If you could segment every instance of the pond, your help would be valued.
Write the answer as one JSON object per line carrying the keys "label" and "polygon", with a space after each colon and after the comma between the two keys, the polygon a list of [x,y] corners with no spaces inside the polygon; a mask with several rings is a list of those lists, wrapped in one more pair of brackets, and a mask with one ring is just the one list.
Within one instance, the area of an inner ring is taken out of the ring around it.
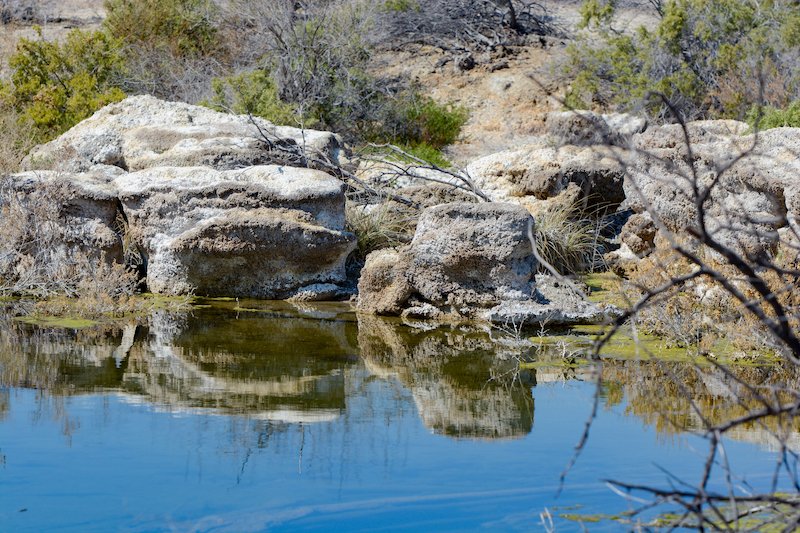
{"label": "pond", "polygon": [[[141,325],[132,323],[118,328],[61,330],[5,321],[0,336],[0,522],[2,531],[70,531],[493,530],[543,530],[540,513],[550,513],[557,531],[621,529],[622,525],[596,516],[622,513],[633,506],[603,483],[605,478],[666,485],[667,473],[696,483],[706,452],[706,443],[691,431],[699,426],[690,399],[714,412],[735,408],[725,377],[712,367],[701,373],[686,363],[610,358],[601,369],[542,352],[513,332],[403,324],[399,321],[357,316],[345,305],[218,301],[185,313],[155,312]],[[764,430],[744,428],[726,442],[726,453],[736,472],[754,487],[768,488],[776,455]],[[571,459],[593,405],[599,372],[603,373],[598,412],[586,446],[559,493],[560,477]],[[779,369],[746,367],[754,380],[784,379]]]}

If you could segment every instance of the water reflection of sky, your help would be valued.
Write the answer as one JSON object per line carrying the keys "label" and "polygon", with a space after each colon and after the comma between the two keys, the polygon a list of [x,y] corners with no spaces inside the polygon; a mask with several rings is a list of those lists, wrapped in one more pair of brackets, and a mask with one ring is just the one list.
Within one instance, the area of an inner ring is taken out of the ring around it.
{"label": "water reflection of sky", "polygon": [[[423,529],[427,530],[540,529],[538,514],[546,507],[553,511],[580,503],[584,513],[619,512],[628,506],[598,480],[606,477],[655,483],[664,479],[660,466],[694,483],[706,444],[694,436],[673,432],[669,436],[635,412],[625,395],[601,410],[585,452],[569,476],[563,493],[556,499],[559,476],[570,457],[588,416],[595,385],[577,380],[536,382],[535,377],[508,374],[508,354],[487,358],[483,336],[467,332],[409,333],[398,325],[356,323],[353,317],[332,311],[314,317],[318,324],[296,315],[265,321],[263,316],[197,313],[177,326],[170,321],[103,340],[82,341],[91,357],[82,357],[73,340],[49,339],[19,367],[13,367],[7,348],[0,360],[7,384],[0,428],[0,522],[2,530],[147,531],[157,530],[246,531],[312,529],[333,530]],[[727,451],[735,468],[755,484],[767,482],[775,458],[760,445],[728,441]],[[561,522],[559,531],[578,529],[575,523]],[[46,365],[65,354],[55,371]],[[32,384],[51,390],[48,394],[28,387]]]}

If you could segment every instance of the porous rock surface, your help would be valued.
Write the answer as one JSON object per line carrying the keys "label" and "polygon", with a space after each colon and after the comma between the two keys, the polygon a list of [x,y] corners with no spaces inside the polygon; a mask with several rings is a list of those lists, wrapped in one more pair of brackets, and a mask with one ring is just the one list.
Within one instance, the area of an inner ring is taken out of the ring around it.
{"label": "porous rock surface", "polygon": [[355,236],[345,231],[344,188],[339,179],[321,171],[284,165],[258,165],[275,157],[258,133],[261,128],[285,146],[304,145],[335,162],[342,148],[336,134],[284,128],[187,104],[164,102],[145,95],[107,106],[55,140],[34,150],[26,161],[27,166],[48,165],[56,170],[26,172],[6,179],[7,186],[23,195],[55,186],[64,192],[64,225],[58,237],[67,245],[88,248],[91,254],[122,263],[122,241],[140,256],[148,290],[158,293],[240,297],[317,299],[341,295],[345,277],[345,260],[355,246]]}
{"label": "porous rock surface", "polygon": [[285,162],[285,154],[270,149],[268,142],[286,147],[302,147],[307,153],[319,155],[337,164],[344,155],[343,143],[337,135],[327,132],[278,126],[259,118],[222,113],[203,107],[177,102],[166,102],[151,96],[132,96],[120,102],[106,106],[56,139],[34,149],[22,163],[26,169],[44,169],[57,168],[61,170],[84,171],[96,164],[117,166],[129,171],[166,166],[210,166],[220,169],[233,169],[256,165]]}
{"label": "porous rock surface", "polygon": [[519,205],[503,203],[451,203],[428,208],[422,213],[412,244],[395,250],[380,250],[369,255],[360,279],[358,309],[364,313],[432,319],[466,319],[502,323],[515,321],[519,326],[547,319],[560,324],[598,321],[604,318],[604,310],[578,297],[579,302],[561,298],[556,306],[536,291],[535,274],[537,263],[532,250],[530,237],[534,222],[529,213]]}
{"label": "porous rock surface", "polygon": [[711,192],[702,207],[706,228],[711,236],[736,252],[751,255],[773,252],[779,240],[778,230],[788,224],[790,216],[797,218],[800,188],[798,150],[800,146],[800,129],[786,128],[767,130],[756,135],[748,134],[750,127],[744,123],[727,120],[689,122],[685,131],[677,124],[654,128],[634,137],[636,153],[631,162],[625,182],[626,203],[638,213],[647,211],[670,231],[680,234],[690,228],[699,229],[699,221],[694,184],[701,192],[711,186]]}
{"label": "porous rock surface", "polygon": [[115,182],[134,242],[140,245],[147,259],[147,284],[150,289],[160,293],[180,294],[194,291],[200,294],[218,296],[247,296],[265,298],[284,298],[309,285],[324,283],[341,283],[345,281],[344,262],[355,246],[353,234],[345,232],[343,186],[338,179],[316,170],[274,166],[258,166],[240,170],[217,171],[206,167],[172,167],[152,169],[120,176]]}
{"label": "porous rock surface", "polygon": [[519,203],[536,215],[545,207],[544,201],[569,193],[572,188],[579,193],[569,197],[579,208],[599,205],[617,207],[624,199],[623,182],[626,168],[620,162],[620,148],[604,146],[580,146],[574,145],[554,146],[543,141],[519,149],[501,152],[480,159],[470,164],[466,171],[476,185],[494,201]]}
{"label": "porous rock surface", "polygon": [[[78,255],[121,263],[123,251],[119,233],[117,201],[113,179],[122,172],[118,170],[99,167],[85,173],[77,174],[49,171],[25,172],[4,177],[2,183],[4,208],[3,216],[23,217],[19,224],[35,224],[39,242],[30,243],[33,247],[44,246],[61,250],[50,249],[46,252],[55,260],[70,262]],[[18,212],[13,210],[12,202],[17,204]],[[16,242],[12,239],[3,239],[3,242]],[[4,224],[6,230],[14,225]],[[4,258],[11,254],[2,253]]]}
{"label": "porous rock surface", "polygon": [[632,114],[620,113],[601,114],[585,110],[573,110],[569,111],[557,111],[548,113],[545,122],[545,131],[547,135],[556,140],[562,145],[608,145],[627,146],[633,135],[646,131],[648,124],[646,118]]}

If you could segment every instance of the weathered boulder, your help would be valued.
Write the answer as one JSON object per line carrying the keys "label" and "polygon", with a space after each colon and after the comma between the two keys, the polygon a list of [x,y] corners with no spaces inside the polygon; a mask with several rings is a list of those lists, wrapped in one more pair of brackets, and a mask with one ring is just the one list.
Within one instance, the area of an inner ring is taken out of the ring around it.
{"label": "weathered boulder", "polygon": [[[360,279],[358,309],[365,313],[442,320],[475,320],[504,323],[510,319],[518,320],[520,324],[553,319],[553,323],[572,323],[594,321],[603,317],[603,311],[580,297],[582,308],[575,307],[574,302],[560,297],[558,304],[570,304],[570,308],[557,310],[550,300],[535,290],[534,276],[537,265],[531,242],[534,221],[528,212],[519,205],[498,203],[451,203],[426,209],[421,217],[411,244],[396,250],[380,250],[369,255]],[[505,311],[514,305],[513,316]]]}
{"label": "weathered boulder", "polygon": [[274,125],[262,119],[220,113],[204,107],[175,102],[166,102],[150,96],[134,96],[103,108],[56,139],[33,150],[22,164],[29,169],[58,169],[76,171],[83,171],[96,164],[111,165],[132,171],[165,166],[198,166],[205,165],[220,169],[231,169],[263,164],[284,162],[285,156],[271,149],[264,136],[268,136],[272,144],[293,147],[301,147],[311,154],[319,154],[336,164],[344,153],[341,139],[333,133]]}
{"label": "weathered boulder", "polygon": [[634,115],[621,113],[601,114],[584,110],[560,111],[548,113],[546,118],[545,127],[546,133],[560,144],[575,145],[614,145],[623,146],[627,145],[633,135],[645,131],[648,125],[646,118]]}
{"label": "weathered boulder", "polygon": [[240,170],[219,171],[206,167],[171,167],[146,170],[119,176],[114,183],[127,220],[131,239],[140,249],[147,265],[147,286],[154,292],[172,294],[195,292],[202,295],[255,297],[273,299],[290,297],[315,285],[330,290],[326,285],[345,282],[345,260],[355,246],[355,236],[344,231],[344,196],[342,183],[332,176],[316,170],[275,166],[258,166]]}
{"label": "weathered boulder", "polygon": [[527,234],[532,231],[533,219],[525,210],[511,204],[490,204],[452,203],[429,208],[421,215],[411,246],[413,257],[411,279],[415,289],[425,300],[435,304],[456,307],[487,304],[499,299],[525,299],[531,294],[533,274],[537,266]]}
{"label": "weathered boulder", "polygon": [[636,156],[631,158],[630,170],[625,181],[626,203],[638,213],[647,211],[670,231],[680,233],[699,224],[696,186],[700,193],[711,186],[711,192],[702,207],[705,224],[710,234],[721,243],[739,252],[751,255],[774,251],[779,239],[777,230],[787,224],[787,211],[792,208],[798,186],[796,177],[800,168],[796,150],[800,141],[800,131],[788,128],[763,132],[757,136],[746,135],[749,125],[734,121],[696,121],[688,124],[685,133],[681,125],[669,125],[651,129],[634,137]]}
{"label": "weathered boulder", "polygon": [[[568,145],[557,147],[543,141],[516,150],[501,152],[482,158],[470,164],[465,170],[477,187],[494,201],[519,203],[535,214],[547,208],[543,201],[564,195],[580,206],[618,206],[625,198],[623,187],[625,167],[620,161],[625,152],[615,147],[603,146],[584,146]],[[573,190],[580,194],[572,194]]]}

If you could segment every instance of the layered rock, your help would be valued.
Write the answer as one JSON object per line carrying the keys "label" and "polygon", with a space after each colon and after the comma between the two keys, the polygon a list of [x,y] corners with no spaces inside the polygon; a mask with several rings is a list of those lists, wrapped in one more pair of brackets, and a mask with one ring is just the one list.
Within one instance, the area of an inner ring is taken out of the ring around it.
{"label": "layered rock", "polygon": [[195,293],[216,296],[247,296],[263,298],[285,298],[309,285],[345,282],[345,259],[355,246],[354,235],[344,232],[344,206],[343,185],[336,178],[315,170],[273,166],[259,166],[237,171],[217,171],[206,167],[153,169],[124,175],[115,181],[133,241],[141,247],[147,262],[147,286],[155,292],[172,294]]}
{"label": "layered rock", "polygon": [[28,169],[55,168],[62,170],[83,171],[96,164],[116,166],[131,171],[164,166],[209,166],[219,169],[232,169],[272,163],[286,163],[285,151],[271,149],[277,146],[299,149],[313,155],[319,155],[336,164],[344,154],[342,140],[334,133],[278,126],[259,118],[217,112],[207,108],[176,102],[166,102],[150,96],[134,96],[103,108],[56,139],[33,150],[22,164]]}
{"label": "layered rock", "polygon": [[[411,244],[396,250],[380,250],[369,255],[359,283],[359,310],[366,313],[435,319],[468,319],[521,325],[548,320],[559,324],[602,320],[605,316],[603,310],[579,298],[581,304],[562,298],[556,306],[536,289],[534,275],[538,264],[532,249],[533,217],[519,205],[498,203],[451,203],[426,209],[423,213]],[[571,307],[558,307],[567,302]]]}
{"label": "layered rock", "polygon": [[[35,149],[24,163],[29,167],[44,166],[59,170],[27,172],[8,179],[9,186],[19,194],[34,198],[56,188],[57,220],[52,221],[55,237],[46,246],[78,248],[90,257],[104,257],[110,262],[123,263],[123,243],[139,257],[147,288],[156,293],[269,298],[297,297],[306,300],[341,296],[345,275],[345,260],[355,246],[355,237],[345,231],[343,184],[336,178],[318,170],[282,165],[259,165],[285,156],[298,165],[292,154],[314,154],[336,163],[342,149],[338,136],[330,133],[277,127],[263,120],[220,113],[205,108],[140,96],[105,107],[52,142]],[[57,261],[69,263],[69,253],[63,253]]]}

